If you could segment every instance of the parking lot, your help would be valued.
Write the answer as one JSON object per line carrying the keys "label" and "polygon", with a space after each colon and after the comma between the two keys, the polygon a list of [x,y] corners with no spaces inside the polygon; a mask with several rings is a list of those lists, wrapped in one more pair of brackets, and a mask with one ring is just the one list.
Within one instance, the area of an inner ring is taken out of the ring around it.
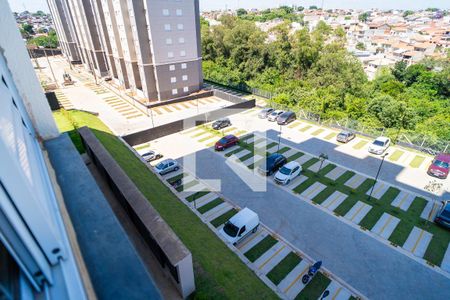
{"label": "parking lot", "polygon": [[[251,110],[232,117],[232,127],[216,133],[202,126],[152,142],[151,146],[167,156],[180,159],[196,154],[195,174],[202,180],[221,179],[221,188],[219,193],[241,207],[247,206],[256,211],[264,222],[275,232],[315,259],[323,259],[326,267],[370,298],[406,297],[405,290],[411,298],[429,297],[430,293],[437,296],[436,291],[444,286],[449,288],[450,255],[449,246],[450,236],[447,231],[425,220],[432,220],[439,205],[433,200],[446,195],[444,190],[436,197],[426,191],[421,183],[431,179],[424,173],[431,158],[408,150],[392,147],[377,184],[373,188],[372,198],[368,200],[368,194],[374,183],[373,178],[380,162],[379,158],[367,153],[368,140],[359,137],[348,144],[341,145],[334,141],[335,132],[327,128],[318,128],[314,125],[298,121],[282,128],[280,149],[278,151],[279,125],[256,118],[257,110]],[[235,172],[226,161],[231,159],[237,161],[254,177],[253,169],[263,158],[256,149],[265,144],[267,153],[279,152],[301,164],[304,170],[301,175],[285,187],[274,185],[269,177],[266,192],[254,192]],[[240,146],[222,153],[215,153],[210,147],[224,133],[234,133],[242,137]],[[317,155],[325,151],[329,158],[319,171],[320,164]],[[428,278],[426,287],[417,273]],[[444,187],[448,187],[448,181],[444,181]]]}

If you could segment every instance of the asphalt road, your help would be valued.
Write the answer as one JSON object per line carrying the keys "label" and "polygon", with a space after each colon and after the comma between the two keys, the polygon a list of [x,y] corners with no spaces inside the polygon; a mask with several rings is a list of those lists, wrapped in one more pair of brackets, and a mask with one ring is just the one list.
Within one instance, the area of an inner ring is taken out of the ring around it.
{"label": "asphalt road", "polygon": [[225,157],[206,149],[196,153],[197,157],[196,174],[200,179],[221,179],[221,193],[227,198],[242,207],[248,207],[258,213],[263,223],[316,260],[322,260],[325,266],[332,272],[371,299],[450,299],[450,279],[436,272],[336,218],[301,200],[294,195],[272,184],[268,184],[266,192],[253,192],[231,169],[225,162]]}

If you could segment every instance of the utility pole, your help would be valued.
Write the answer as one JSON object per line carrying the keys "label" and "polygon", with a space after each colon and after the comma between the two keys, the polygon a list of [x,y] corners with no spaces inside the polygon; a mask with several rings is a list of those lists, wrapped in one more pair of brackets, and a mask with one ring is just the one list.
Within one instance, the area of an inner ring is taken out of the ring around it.
{"label": "utility pole", "polygon": [[375,186],[377,182],[377,180],[381,170],[381,168],[385,159],[388,154],[389,156],[389,153],[386,153],[382,155],[382,159],[380,164],[376,175],[374,184],[371,189],[370,193],[368,197],[368,201],[370,201],[371,200],[373,191]]}
{"label": "utility pole", "polygon": [[279,134],[278,144],[277,153],[279,152],[280,148],[281,137],[282,131],[282,125],[280,125],[280,129]]}
{"label": "utility pole", "polygon": [[48,56],[46,50],[47,49],[44,49],[44,53],[50,69],[55,83],[58,88],[58,85],[55,75],[53,71],[53,69],[51,65],[49,58],[48,60]]}

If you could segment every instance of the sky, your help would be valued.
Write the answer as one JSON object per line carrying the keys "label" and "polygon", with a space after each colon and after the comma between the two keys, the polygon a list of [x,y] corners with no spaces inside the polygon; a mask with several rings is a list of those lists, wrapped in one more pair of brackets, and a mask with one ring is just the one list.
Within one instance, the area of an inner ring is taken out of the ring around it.
{"label": "sky", "polygon": [[[263,9],[265,8],[276,7],[280,5],[290,5],[294,4],[300,6],[308,7],[313,4],[321,8],[322,2],[325,9],[332,8],[344,8],[367,9],[373,8],[388,9],[412,9],[410,10],[424,9],[430,7],[435,7],[443,9],[450,9],[450,0],[309,0],[304,1],[284,0],[199,0],[201,10],[226,9],[224,8],[234,9],[242,7],[247,9],[254,8]],[[49,11],[46,0],[8,0],[13,11],[19,11],[28,10],[33,12],[38,10]]]}

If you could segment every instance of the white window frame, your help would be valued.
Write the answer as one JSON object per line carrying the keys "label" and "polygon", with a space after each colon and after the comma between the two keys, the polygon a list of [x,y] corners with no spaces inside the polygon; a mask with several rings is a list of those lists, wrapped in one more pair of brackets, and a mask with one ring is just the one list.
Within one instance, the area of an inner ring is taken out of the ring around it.
{"label": "white window frame", "polygon": [[162,15],[165,16],[170,16],[170,12],[169,9],[162,9]]}
{"label": "white window frame", "polygon": [[169,65],[169,71],[175,71],[176,68],[175,65]]}
{"label": "white window frame", "polygon": [[174,53],[171,51],[170,50],[167,54],[168,59],[169,58],[173,58],[174,57]]}
{"label": "white window frame", "polygon": [[184,50],[180,50],[180,55],[181,57],[185,57],[186,55],[186,51]]}
{"label": "white window frame", "polygon": [[184,24],[182,23],[178,23],[177,25],[177,29],[181,31],[184,30]]}
{"label": "white window frame", "polygon": [[180,44],[184,44],[185,42],[185,41],[184,37],[179,37],[178,40],[179,45]]}
{"label": "white window frame", "polygon": [[166,45],[172,45],[173,43],[171,38],[166,38]]}
{"label": "white window frame", "polygon": [[177,81],[176,77],[171,77],[170,79],[171,83],[176,83]]}
{"label": "white window frame", "polygon": [[182,9],[176,9],[176,16],[182,16],[183,14],[183,13]]}
{"label": "white window frame", "polygon": [[178,90],[175,88],[173,89],[172,90],[172,95],[177,95],[178,94]]}
{"label": "white window frame", "polygon": [[187,86],[183,87],[183,92],[189,92],[189,88],[190,87]]}
{"label": "white window frame", "polygon": [[188,75],[182,75],[182,81],[187,81],[188,79]]}
{"label": "white window frame", "polygon": [[167,31],[171,31],[171,24],[164,24],[164,30]]}
{"label": "white window frame", "polygon": [[181,65],[181,69],[187,69],[187,64],[186,63],[182,63]]}

